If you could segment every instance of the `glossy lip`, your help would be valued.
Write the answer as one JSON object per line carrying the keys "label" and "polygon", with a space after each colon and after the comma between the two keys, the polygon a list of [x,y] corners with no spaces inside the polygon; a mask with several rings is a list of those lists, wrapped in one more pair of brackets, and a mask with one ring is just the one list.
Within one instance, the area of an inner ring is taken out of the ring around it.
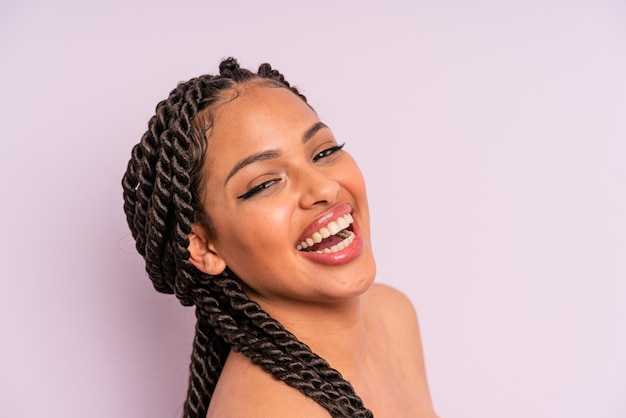
{"label": "glossy lip", "polygon": [[296,246],[301,242],[306,240],[306,238],[311,237],[313,233],[319,231],[322,227],[327,226],[330,222],[335,221],[339,218],[347,214],[352,212],[352,206],[348,203],[342,203],[335,206],[322,214],[307,226],[302,233],[297,242]]}
{"label": "glossy lip", "polygon": [[[311,252],[301,251],[297,251],[301,256],[314,262],[327,265],[338,265],[346,263],[354,259],[361,253],[363,246],[363,240],[360,229],[357,224],[355,219],[350,228],[355,235],[354,241],[347,247],[334,253],[324,253],[320,254]],[[305,228],[298,241],[298,244],[323,227],[343,216],[348,213],[352,213],[352,207],[348,202],[337,205],[321,215]]]}

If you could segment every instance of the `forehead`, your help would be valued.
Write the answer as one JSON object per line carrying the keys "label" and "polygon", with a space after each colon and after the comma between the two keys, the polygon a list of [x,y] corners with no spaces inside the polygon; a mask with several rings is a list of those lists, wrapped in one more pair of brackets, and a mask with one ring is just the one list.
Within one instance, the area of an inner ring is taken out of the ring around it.
{"label": "forehead", "polygon": [[299,97],[286,88],[257,85],[249,85],[240,88],[216,110],[213,128],[210,137],[216,137],[223,136],[235,131],[246,131],[252,133],[264,130],[275,129],[281,126],[294,125],[317,119],[315,112]]}
{"label": "forehead", "polygon": [[240,88],[233,97],[217,108],[214,114],[214,121],[211,130],[207,132],[208,138],[206,160],[208,172],[220,175],[215,171],[224,167],[230,169],[230,165],[252,153],[270,149],[279,149],[284,147],[292,141],[301,141],[303,133],[319,120],[315,112],[299,97],[286,88],[253,85]]}

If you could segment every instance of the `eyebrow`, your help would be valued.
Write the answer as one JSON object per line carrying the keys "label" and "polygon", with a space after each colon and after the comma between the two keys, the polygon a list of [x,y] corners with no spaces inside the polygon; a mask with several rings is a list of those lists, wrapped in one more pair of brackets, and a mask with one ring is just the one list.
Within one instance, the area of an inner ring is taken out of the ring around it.
{"label": "eyebrow", "polygon": [[270,159],[276,158],[280,156],[280,152],[273,150],[265,151],[251,155],[238,162],[231,170],[226,178],[224,185],[240,170],[249,165],[253,163]]}
{"label": "eyebrow", "polygon": [[316,122],[315,124],[304,133],[302,138],[303,142],[304,143],[305,143],[311,139],[319,130],[324,128],[328,128],[328,126],[322,122]]}
{"label": "eyebrow", "polygon": [[[224,185],[239,171],[250,164],[275,158],[280,157],[280,152],[276,150],[267,150],[248,156],[237,163],[231,170],[225,180]],[[306,130],[302,136],[302,142],[306,143],[321,129],[329,127],[322,122],[317,122]]]}

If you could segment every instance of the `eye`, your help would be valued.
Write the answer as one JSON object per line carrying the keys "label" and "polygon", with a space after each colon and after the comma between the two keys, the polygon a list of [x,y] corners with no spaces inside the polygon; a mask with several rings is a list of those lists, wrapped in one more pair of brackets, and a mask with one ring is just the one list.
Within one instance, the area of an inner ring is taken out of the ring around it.
{"label": "eye", "polygon": [[326,149],[316,154],[313,158],[313,162],[316,162],[321,159],[328,157],[336,152],[341,151],[345,144],[344,142],[343,144],[334,146]]}
{"label": "eye", "polygon": [[244,199],[242,200],[248,199],[268,188],[279,181],[281,180],[279,179],[273,179],[264,182],[252,187],[248,191],[241,195],[236,198],[240,199]]}

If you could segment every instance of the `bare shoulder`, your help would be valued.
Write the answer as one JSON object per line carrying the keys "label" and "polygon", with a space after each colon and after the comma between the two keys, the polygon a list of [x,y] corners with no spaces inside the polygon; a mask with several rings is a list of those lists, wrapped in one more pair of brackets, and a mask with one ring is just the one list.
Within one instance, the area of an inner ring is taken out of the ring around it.
{"label": "bare shoulder", "polygon": [[328,412],[314,401],[285,383],[274,378],[260,367],[255,365],[246,357],[238,353],[231,353],[228,358],[218,382],[206,418],[266,417],[287,418],[298,416],[304,416],[314,418],[329,418]]}
{"label": "bare shoulder", "polygon": [[377,316],[385,321],[385,325],[392,328],[399,327],[406,331],[407,326],[412,326],[417,327],[417,317],[415,309],[409,298],[402,292],[390,286],[384,284],[376,283],[365,293],[363,300],[365,305],[365,309],[375,312]]}
{"label": "bare shoulder", "polygon": [[376,335],[384,335],[385,342],[388,349],[388,356],[401,381],[405,382],[406,386],[412,388],[411,395],[424,409],[419,416],[431,416],[432,406],[427,380],[420,331],[416,311],[410,299],[404,294],[395,288],[382,284],[374,284],[362,297],[364,313],[369,319],[369,323],[377,324]]}
{"label": "bare shoulder", "polygon": [[364,296],[363,301],[364,314],[371,324],[377,324],[382,327],[391,351],[390,355],[406,359],[412,359],[420,374],[424,373],[422,345],[416,310],[408,297],[398,290],[390,286],[382,284],[374,284]]}

